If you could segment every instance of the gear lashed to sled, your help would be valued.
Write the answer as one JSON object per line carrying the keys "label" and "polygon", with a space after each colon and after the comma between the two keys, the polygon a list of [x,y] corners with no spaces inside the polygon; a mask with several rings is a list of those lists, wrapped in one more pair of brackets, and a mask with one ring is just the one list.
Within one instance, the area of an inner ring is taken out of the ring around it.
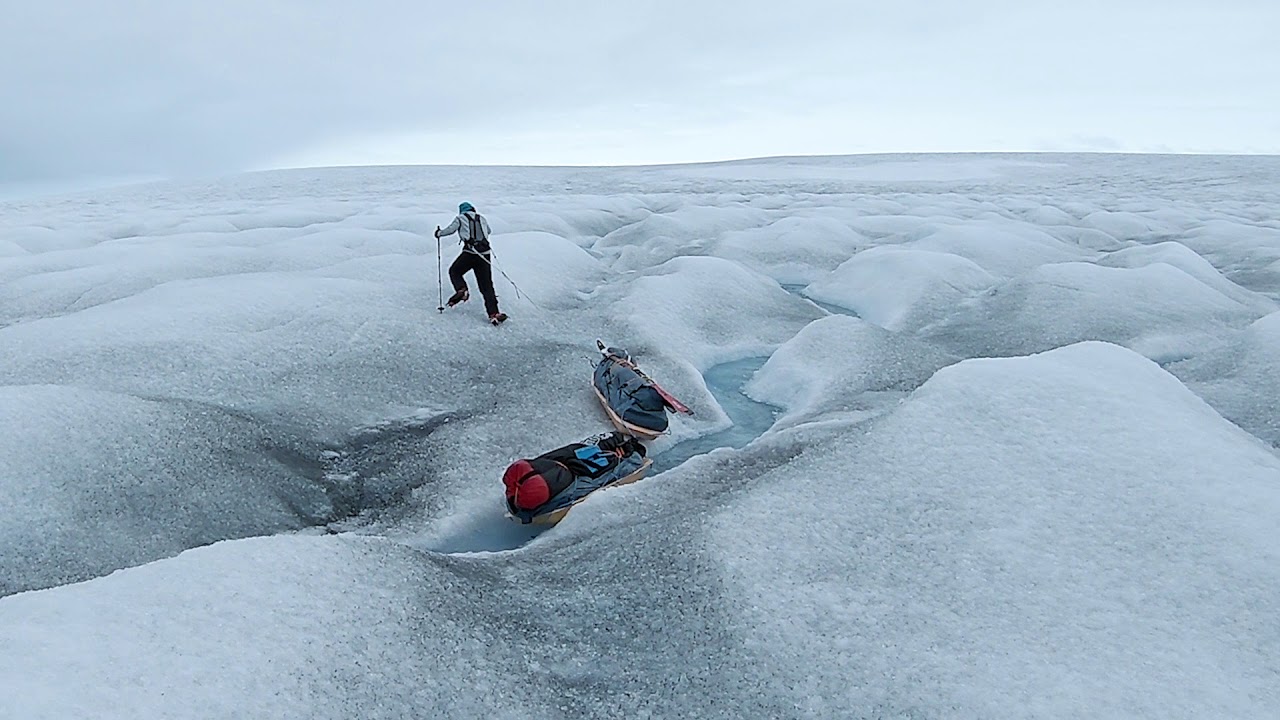
{"label": "gear lashed to sled", "polygon": [[553,525],[559,522],[573,506],[586,499],[591,493],[609,486],[629,484],[642,478],[652,464],[639,440],[625,433],[616,431],[587,438],[580,442],[564,446],[530,459],[520,459],[509,465],[503,476],[508,517],[525,524]]}
{"label": "gear lashed to sled", "polygon": [[637,366],[625,350],[607,346],[598,338],[597,348],[603,356],[594,369],[593,388],[611,422],[620,430],[647,440],[655,439],[667,431],[669,423],[668,410],[692,415],[691,410],[664,389]]}

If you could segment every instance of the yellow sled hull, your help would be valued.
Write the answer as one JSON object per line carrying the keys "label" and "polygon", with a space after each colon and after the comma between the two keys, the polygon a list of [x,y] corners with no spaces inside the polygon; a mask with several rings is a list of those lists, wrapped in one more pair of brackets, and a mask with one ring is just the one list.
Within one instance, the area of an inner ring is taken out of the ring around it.
{"label": "yellow sled hull", "polygon": [[593,386],[593,390],[611,422],[619,431],[630,434],[644,440],[652,441],[661,436],[663,432],[644,428],[628,423],[616,414],[598,388]]}

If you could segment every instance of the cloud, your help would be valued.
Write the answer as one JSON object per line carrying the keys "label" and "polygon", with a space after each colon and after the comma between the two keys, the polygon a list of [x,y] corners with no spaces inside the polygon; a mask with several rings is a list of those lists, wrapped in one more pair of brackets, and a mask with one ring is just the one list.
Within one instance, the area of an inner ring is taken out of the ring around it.
{"label": "cloud", "polygon": [[[1147,141],[1175,146],[1230,144],[1272,147],[1276,101],[1262,92],[1280,59],[1266,32],[1280,16],[1270,3],[1226,0],[1207,9],[1191,3],[1056,4],[999,0],[959,5],[931,2],[747,1],[729,7],[720,2],[659,0],[628,5],[585,1],[425,3],[408,0],[373,0],[359,5],[335,0],[225,0],[219,3],[174,3],[157,0],[51,0],[17,6],[0,29],[0,128],[0,182],[99,174],[172,175],[229,172],[285,160],[330,157],[428,162],[457,158],[456,147],[466,141],[472,162],[518,162],[529,156],[516,141],[540,138],[539,155],[586,155],[608,163],[650,158],[700,160],[720,152],[747,155],[807,152],[1030,149],[1043,137],[1093,136],[1115,146]],[[1188,124],[1186,106],[1218,109]]]}

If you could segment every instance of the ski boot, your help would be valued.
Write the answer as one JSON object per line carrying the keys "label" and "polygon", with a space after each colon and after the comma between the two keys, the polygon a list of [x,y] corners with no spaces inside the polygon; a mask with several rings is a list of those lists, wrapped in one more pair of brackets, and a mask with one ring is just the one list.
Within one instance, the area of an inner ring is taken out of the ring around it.
{"label": "ski boot", "polygon": [[466,302],[469,298],[469,289],[464,288],[459,290],[452,295],[447,302],[447,307],[451,308],[462,302]]}
{"label": "ski boot", "polygon": [[490,315],[489,319],[492,325],[496,326],[502,323],[506,320],[508,316],[504,313],[499,312],[494,314]]}

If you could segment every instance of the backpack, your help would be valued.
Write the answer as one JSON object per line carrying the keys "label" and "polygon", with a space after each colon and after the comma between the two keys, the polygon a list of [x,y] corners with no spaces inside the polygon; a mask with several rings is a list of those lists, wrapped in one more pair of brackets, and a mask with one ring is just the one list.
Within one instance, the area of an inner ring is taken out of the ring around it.
{"label": "backpack", "polygon": [[506,470],[503,477],[509,507],[520,510],[533,510],[549,501],[570,486],[574,480],[573,472],[559,463],[537,458],[532,460],[521,459],[511,464]]}
{"label": "backpack", "polygon": [[469,237],[464,243],[465,248],[477,253],[483,254],[490,252],[491,248],[478,214],[470,213],[464,213],[462,217],[466,219],[469,224]]}

